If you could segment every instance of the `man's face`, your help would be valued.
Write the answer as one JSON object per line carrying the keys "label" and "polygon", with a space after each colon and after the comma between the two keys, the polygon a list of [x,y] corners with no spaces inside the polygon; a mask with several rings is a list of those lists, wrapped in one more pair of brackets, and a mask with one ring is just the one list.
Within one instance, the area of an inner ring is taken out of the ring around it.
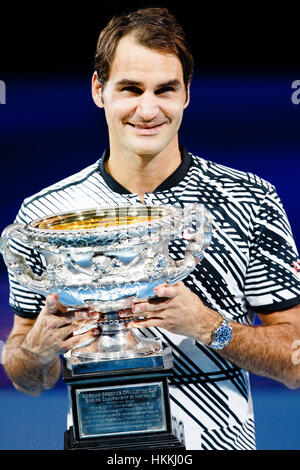
{"label": "man's face", "polygon": [[174,54],[162,53],[145,47],[137,43],[131,35],[122,38],[118,44],[108,79],[103,90],[96,78],[96,73],[93,77],[93,98],[98,107],[104,107],[109,133],[111,150],[133,153],[142,156],[153,157],[167,148],[171,151],[178,147],[178,132],[182,119],[183,112],[188,104],[183,78],[183,72],[181,62]]}

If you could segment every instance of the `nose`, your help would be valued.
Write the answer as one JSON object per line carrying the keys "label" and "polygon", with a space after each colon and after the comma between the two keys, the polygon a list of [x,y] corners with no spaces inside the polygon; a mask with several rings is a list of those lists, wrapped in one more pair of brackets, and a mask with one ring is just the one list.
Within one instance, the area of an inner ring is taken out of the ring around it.
{"label": "nose", "polygon": [[156,96],[149,92],[145,92],[141,95],[140,95],[137,107],[137,113],[142,119],[146,121],[150,121],[154,119],[159,113],[159,108],[156,100]]}

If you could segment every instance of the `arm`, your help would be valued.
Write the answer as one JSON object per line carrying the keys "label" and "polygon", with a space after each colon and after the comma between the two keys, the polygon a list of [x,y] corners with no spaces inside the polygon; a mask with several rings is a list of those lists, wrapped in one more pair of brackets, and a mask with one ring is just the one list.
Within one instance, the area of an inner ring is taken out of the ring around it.
{"label": "arm", "polygon": [[237,323],[232,323],[232,327],[234,341],[229,343],[221,353],[227,359],[239,366],[255,374],[265,376],[280,381],[290,388],[295,389],[300,387],[300,366],[293,359],[293,346],[300,338],[300,304],[288,310],[262,315],[258,315],[263,325],[255,326],[248,326]]}
{"label": "arm", "polygon": [[[262,322],[260,326],[250,326],[231,321],[232,331],[232,339],[228,345],[218,353],[235,364],[255,374],[265,376],[281,382],[290,388],[300,388],[300,364],[292,360],[294,342],[300,339],[300,305],[288,310],[259,316]],[[133,317],[146,314],[147,319],[134,321],[128,324],[129,328],[140,327],[160,327],[175,333],[193,338],[206,345],[210,344],[212,331],[220,324],[222,319],[219,313],[206,307],[197,296],[181,282],[171,286],[159,286],[156,290],[157,296],[162,298],[159,302],[144,302],[133,306],[132,311],[127,310],[119,312],[121,317]]]}
{"label": "arm", "polygon": [[38,396],[41,392],[54,386],[59,378],[61,371],[61,365],[59,355],[65,353],[80,343],[86,341],[94,335],[99,334],[98,330],[89,330],[88,332],[73,336],[74,327],[73,323],[75,319],[94,319],[100,315],[94,312],[80,311],[68,311],[59,301],[57,295],[53,294],[46,298],[46,303],[36,320],[25,319],[15,315],[13,328],[5,345],[3,356],[4,368],[16,389],[32,396]]}
{"label": "arm", "polygon": [[13,328],[6,342],[3,354],[4,368],[8,376],[11,380],[16,389],[31,396],[38,396],[44,390],[53,387],[59,378],[61,370],[60,362],[58,357],[49,363],[42,361],[40,357],[26,349],[22,347],[27,334],[32,328],[36,320],[26,319],[15,315]]}

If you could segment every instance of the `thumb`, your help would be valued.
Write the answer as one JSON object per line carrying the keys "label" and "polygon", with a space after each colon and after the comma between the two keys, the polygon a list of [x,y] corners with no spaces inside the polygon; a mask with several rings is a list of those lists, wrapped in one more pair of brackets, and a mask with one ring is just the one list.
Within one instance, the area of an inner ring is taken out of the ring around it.
{"label": "thumb", "polygon": [[45,312],[45,313],[54,314],[60,313],[64,313],[67,309],[59,300],[59,298],[58,294],[52,293],[46,298],[45,308],[44,306]]}

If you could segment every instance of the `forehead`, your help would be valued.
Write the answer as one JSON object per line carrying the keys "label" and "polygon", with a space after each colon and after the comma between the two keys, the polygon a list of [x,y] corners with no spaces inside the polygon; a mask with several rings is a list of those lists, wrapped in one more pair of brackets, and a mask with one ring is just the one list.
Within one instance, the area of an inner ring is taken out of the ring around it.
{"label": "forehead", "polygon": [[183,71],[181,63],[179,59],[175,54],[153,50],[138,43],[131,35],[127,35],[120,40],[116,49],[114,58],[111,67],[108,81],[118,81],[124,78],[141,81],[148,80],[160,82],[177,79],[183,83]]}

